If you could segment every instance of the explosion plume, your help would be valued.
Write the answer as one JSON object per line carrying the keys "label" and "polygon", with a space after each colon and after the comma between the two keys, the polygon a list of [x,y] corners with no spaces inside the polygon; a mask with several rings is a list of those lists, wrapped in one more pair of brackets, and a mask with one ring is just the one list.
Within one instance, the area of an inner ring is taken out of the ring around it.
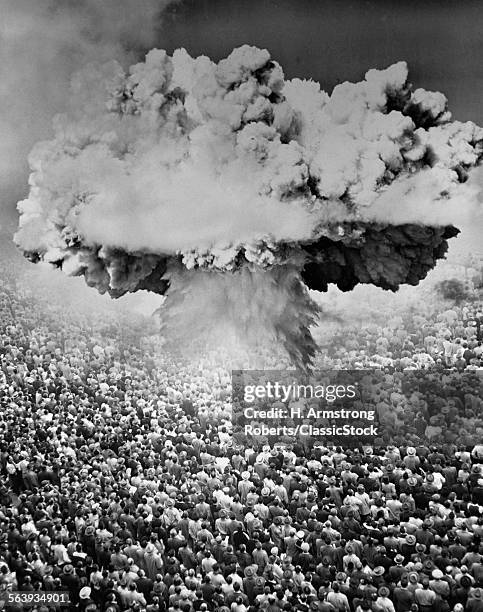
{"label": "explosion plume", "polygon": [[316,348],[309,332],[318,312],[307,289],[324,291],[331,282],[348,291],[361,282],[395,290],[402,284],[417,284],[446,252],[447,240],[459,232],[455,227],[461,207],[475,201],[475,190],[467,181],[469,169],[481,162],[483,130],[472,123],[452,122],[444,95],[411,87],[404,61],[383,70],[370,70],[360,84],[342,83],[328,96],[315,81],[285,80],[283,72],[267,51],[243,45],[217,64],[206,57],[191,58],[182,48],[170,56],[163,50],[154,50],[126,73],[116,62],[86,69],[73,78],[71,112],[54,119],[55,138],[37,145],[31,153],[30,196],[19,204],[20,224],[15,240],[29,259],[47,261],[71,275],[83,275],[88,284],[115,297],[144,288],[165,295],[165,328],[178,338],[182,328],[194,332],[221,322],[235,326],[243,337],[260,330],[284,344],[295,363],[307,363]]}

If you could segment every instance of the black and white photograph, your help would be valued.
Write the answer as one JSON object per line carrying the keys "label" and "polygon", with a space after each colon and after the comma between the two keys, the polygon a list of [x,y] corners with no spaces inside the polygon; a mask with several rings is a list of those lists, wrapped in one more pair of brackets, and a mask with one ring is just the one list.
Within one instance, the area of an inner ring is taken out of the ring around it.
{"label": "black and white photograph", "polygon": [[483,5],[478,0],[0,0],[0,612],[483,612]]}

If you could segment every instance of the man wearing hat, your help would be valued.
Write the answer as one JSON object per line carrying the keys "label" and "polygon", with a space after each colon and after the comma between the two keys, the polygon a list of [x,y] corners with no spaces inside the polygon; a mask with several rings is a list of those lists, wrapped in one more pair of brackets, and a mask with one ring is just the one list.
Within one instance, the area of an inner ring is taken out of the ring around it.
{"label": "man wearing hat", "polygon": [[231,519],[229,518],[229,514],[227,510],[222,508],[219,512],[219,516],[215,521],[215,528],[224,538],[228,535],[231,523]]}
{"label": "man wearing hat", "polygon": [[397,554],[394,559],[395,565],[390,566],[388,573],[388,579],[393,583],[397,584],[402,576],[407,573],[403,565],[405,559],[402,554]]}
{"label": "man wearing hat", "polygon": [[256,593],[255,591],[256,587],[256,566],[249,566],[244,569],[243,590],[248,598],[250,605],[254,604]]}
{"label": "man wearing hat", "polygon": [[472,582],[471,577],[466,574],[461,576],[461,574],[456,577],[457,587],[455,591],[455,597],[457,601],[461,601],[465,602],[468,598],[472,590]]}
{"label": "man wearing hat", "polygon": [[409,561],[415,552],[416,544],[417,543],[416,536],[412,534],[407,534],[405,537],[403,542],[401,546],[401,553],[404,557],[406,561]]}
{"label": "man wearing hat", "polygon": [[407,469],[409,469],[414,472],[420,465],[420,459],[416,456],[416,447],[409,446],[406,450],[406,455],[403,459],[403,462]]}
{"label": "man wearing hat", "polygon": [[265,458],[265,454],[261,453],[263,454],[258,455],[254,464],[253,469],[254,473],[257,474],[260,480],[263,480],[268,473],[269,469],[267,462]]}
{"label": "man wearing hat", "polygon": [[309,542],[302,542],[301,547],[301,551],[295,556],[294,560],[297,564],[301,566],[303,572],[307,572],[315,569],[315,565],[313,556],[309,553],[310,547]]}
{"label": "man wearing hat", "polygon": [[385,583],[384,576],[385,572],[385,568],[383,566],[379,565],[375,567],[374,568],[372,572],[372,579],[374,586],[377,590],[378,586],[379,586]]}
{"label": "man wearing hat", "polygon": [[395,612],[394,605],[389,597],[391,592],[387,586],[381,586],[378,591],[378,596],[375,602],[376,608],[382,612]]}
{"label": "man wearing hat", "polygon": [[408,575],[408,588],[414,595],[414,593],[418,588],[422,588],[422,585],[419,578],[419,574],[418,571],[410,571]]}
{"label": "man wearing hat", "polygon": [[82,612],[96,612],[98,609],[96,604],[91,597],[91,587],[85,586],[80,590],[79,595],[79,610]]}
{"label": "man wearing hat", "polygon": [[466,608],[466,612],[483,612],[483,596],[481,588],[473,588],[470,592],[468,598]]}
{"label": "man wearing hat", "polygon": [[60,578],[62,586],[66,591],[69,591],[70,599],[74,604],[78,604],[78,596],[80,583],[80,579],[75,572],[74,567],[70,564],[65,564],[62,569],[62,573],[60,574]]}
{"label": "man wearing hat", "polygon": [[346,571],[350,563],[357,569],[359,569],[363,566],[359,558],[355,552],[353,543],[348,543],[345,548],[346,554],[343,556],[342,563],[344,571]]}
{"label": "man wearing hat", "polygon": [[163,561],[156,548],[154,544],[150,542],[147,545],[144,551],[143,564],[146,570],[147,575],[150,579],[154,580],[156,576],[159,572],[163,566]]}
{"label": "man wearing hat", "polygon": [[434,569],[431,574],[430,587],[440,598],[444,600],[448,600],[451,591],[449,582],[446,579],[445,581],[443,572],[439,569]]}

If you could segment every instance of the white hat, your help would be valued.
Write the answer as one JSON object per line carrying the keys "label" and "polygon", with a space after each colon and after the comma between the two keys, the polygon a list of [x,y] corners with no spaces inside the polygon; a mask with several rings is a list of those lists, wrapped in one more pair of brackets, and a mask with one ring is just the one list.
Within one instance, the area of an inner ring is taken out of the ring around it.
{"label": "white hat", "polygon": [[91,588],[87,586],[86,586],[82,588],[79,593],[79,598],[82,599],[87,599],[90,597],[91,593]]}

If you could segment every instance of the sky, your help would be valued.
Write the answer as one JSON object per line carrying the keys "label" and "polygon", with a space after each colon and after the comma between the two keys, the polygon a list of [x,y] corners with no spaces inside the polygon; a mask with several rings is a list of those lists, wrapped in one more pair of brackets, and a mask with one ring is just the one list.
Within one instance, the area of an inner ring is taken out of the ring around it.
{"label": "sky", "polygon": [[401,59],[409,63],[411,80],[415,85],[444,92],[447,96],[456,119],[473,121],[483,124],[481,97],[483,90],[483,38],[481,34],[483,23],[481,2],[470,0],[275,0],[185,0],[167,8],[162,29],[159,33],[159,44],[170,51],[182,45],[193,55],[205,54],[217,60],[229,53],[233,47],[246,43],[266,48],[283,67],[287,77],[311,78],[318,81],[329,91],[339,82],[360,80],[369,68],[382,68]]}

